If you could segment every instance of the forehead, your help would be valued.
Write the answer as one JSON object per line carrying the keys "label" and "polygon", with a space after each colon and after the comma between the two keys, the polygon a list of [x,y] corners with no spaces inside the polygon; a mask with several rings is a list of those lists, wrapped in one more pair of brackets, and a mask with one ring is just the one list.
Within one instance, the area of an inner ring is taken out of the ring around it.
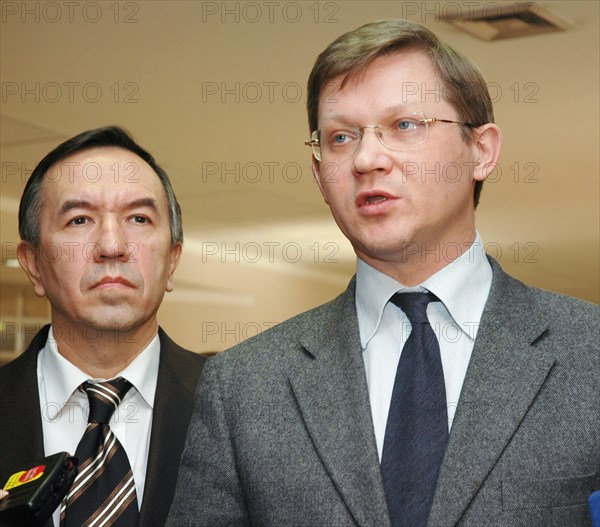
{"label": "forehead", "polygon": [[335,116],[340,111],[369,111],[375,109],[395,108],[405,106],[413,111],[421,111],[438,103],[446,103],[443,97],[444,88],[430,56],[426,52],[419,50],[404,50],[376,58],[363,70],[340,75],[326,82],[321,89],[319,100],[319,119],[330,116]]}
{"label": "forehead", "polygon": [[43,185],[43,194],[45,199],[54,198],[63,199],[69,196],[85,193],[95,195],[131,195],[141,193],[150,193],[156,200],[166,199],[166,194],[158,176],[150,166],[141,158],[131,151],[117,147],[99,147],[84,150],[62,159],[50,167],[44,176]]}

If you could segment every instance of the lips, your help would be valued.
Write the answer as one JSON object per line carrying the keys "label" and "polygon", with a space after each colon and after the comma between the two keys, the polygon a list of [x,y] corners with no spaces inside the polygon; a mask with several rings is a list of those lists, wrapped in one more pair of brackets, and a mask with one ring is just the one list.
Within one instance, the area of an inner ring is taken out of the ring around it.
{"label": "lips", "polygon": [[94,284],[93,288],[99,287],[120,286],[134,287],[133,284],[124,278],[119,276],[115,277],[106,276]]}
{"label": "lips", "polygon": [[356,197],[356,206],[363,211],[383,208],[387,208],[394,201],[398,199],[398,198],[384,191],[378,190],[363,191]]}

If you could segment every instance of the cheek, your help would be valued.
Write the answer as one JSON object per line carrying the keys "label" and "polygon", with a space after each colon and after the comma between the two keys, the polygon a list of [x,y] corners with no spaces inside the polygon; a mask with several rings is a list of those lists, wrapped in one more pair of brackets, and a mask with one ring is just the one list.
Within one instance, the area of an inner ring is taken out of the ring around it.
{"label": "cheek", "polygon": [[139,239],[128,244],[131,262],[150,267],[156,263],[167,251],[166,247],[167,243],[162,239],[155,237],[149,237],[145,239]]}
{"label": "cheek", "polygon": [[354,189],[351,181],[337,174],[332,176],[323,188],[326,200],[330,203],[333,203],[339,206],[347,206],[354,201]]}
{"label": "cheek", "polygon": [[154,248],[147,246],[139,249],[135,259],[135,264],[139,271],[145,278],[145,288],[164,288],[166,285],[166,280],[168,276],[170,265],[170,251],[166,250],[163,246],[157,244]]}
{"label": "cheek", "polygon": [[57,289],[67,289],[71,288],[73,284],[79,281],[85,262],[81,257],[79,253],[71,248],[71,251],[63,251],[58,244],[51,244],[46,247],[41,256],[41,260],[39,268],[41,277],[45,285]]}
{"label": "cheek", "polygon": [[[457,200],[462,200],[465,194],[471,193],[472,183],[472,168],[467,164],[453,161],[444,163],[434,163],[430,166],[425,164],[426,169],[421,171],[412,178],[413,183],[412,188],[416,197],[421,200],[425,200],[431,203],[436,202],[444,202],[452,199]],[[412,190],[409,185],[408,191]]]}
{"label": "cheek", "polygon": [[345,222],[350,222],[354,214],[353,205],[353,200],[349,194],[341,194],[338,188],[337,192],[330,195],[327,201],[332,214],[335,219]]}
{"label": "cheek", "polygon": [[83,286],[82,286],[84,271],[81,263],[69,263],[65,258],[65,261],[58,262],[44,267],[41,274],[41,280],[45,290],[46,296],[51,300],[51,304],[64,305],[70,305],[74,306],[83,293]]}

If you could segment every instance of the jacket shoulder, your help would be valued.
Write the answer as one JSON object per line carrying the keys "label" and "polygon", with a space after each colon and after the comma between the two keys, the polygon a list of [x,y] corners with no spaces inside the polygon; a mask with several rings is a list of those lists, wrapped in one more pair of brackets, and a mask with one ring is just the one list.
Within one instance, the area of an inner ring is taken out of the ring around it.
{"label": "jacket shoulder", "polygon": [[49,325],[45,326],[36,334],[26,350],[20,355],[12,361],[0,367],[0,399],[16,391],[20,392],[19,388],[25,380],[26,375],[36,379],[37,363],[37,357],[39,352],[45,345],[47,338],[49,329]]}
{"label": "jacket shoulder", "polygon": [[600,319],[600,306],[589,302],[562,294],[528,285],[509,275],[502,270],[497,262],[490,260],[494,274],[489,298],[490,312],[495,317],[503,317],[496,321],[497,325],[511,327],[505,323],[521,324],[525,321],[530,322],[537,321],[540,325],[545,325],[553,332],[561,332],[565,334],[570,334],[578,329],[585,334],[594,332],[599,337]]}
{"label": "jacket shoulder", "polygon": [[159,330],[159,336],[161,344],[161,364],[159,372],[159,378],[161,372],[169,371],[183,382],[190,390],[194,391],[199,378],[207,358],[204,356],[184,348],[175,343],[166,333],[161,327]]}
{"label": "jacket shoulder", "polygon": [[274,366],[278,363],[285,364],[303,348],[303,343],[310,342],[326,343],[328,339],[335,338],[339,333],[339,329],[349,305],[354,305],[354,281],[352,281],[346,290],[333,300],[294,316],[210,358],[209,362],[228,363],[234,363],[236,367],[250,366],[257,367],[263,362]]}
{"label": "jacket shoulder", "polygon": [[0,400],[7,394],[12,393],[17,384],[22,383],[24,374],[31,371],[35,376],[36,361],[37,353],[36,357],[32,357],[30,353],[24,352],[12,361],[0,367]]}
{"label": "jacket shoulder", "polygon": [[308,332],[314,335],[316,333],[323,333],[328,330],[338,317],[342,309],[347,292],[328,302],[299,314],[292,317],[270,328],[232,348],[232,350],[238,348],[261,347],[266,343],[271,343],[275,342],[284,343],[304,338],[306,338]]}
{"label": "jacket shoulder", "polygon": [[600,357],[600,348],[598,344],[600,340],[600,306],[586,301],[561,294],[531,287],[531,292],[539,309],[548,322],[549,332],[554,338],[563,343],[564,347],[576,351],[590,350],[596,357]]}
{"label": "jacket shoulder", "polygon": [[600,313],[600,306],[593,303],[566,295],[530,286],[530,290],[537,303],[543,311],[553,316],[568,320],[578,319],[599,321]]}

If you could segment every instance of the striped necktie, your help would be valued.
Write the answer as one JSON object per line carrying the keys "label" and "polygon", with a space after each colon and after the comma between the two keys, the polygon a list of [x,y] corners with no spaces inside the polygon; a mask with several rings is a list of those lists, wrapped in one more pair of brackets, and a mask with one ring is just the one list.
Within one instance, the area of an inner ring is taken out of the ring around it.
{"label": "striped necktie", "polygon": [[448,439],[448,423],[444,377],[441,360],[439,344],[427,317],[426,309],[429,302],[440,301],[431,293],[396,293],[390,301],[401,308],[411,322],[412,330],[402,350],[395,380],[385,433],[381,465],[384,486],[393,527],[426,527],[440,468]]}
{"label": "striped necktie", "polygon": [[90,409],[87,427],[75,453],[75,457],[80,461],[78,474],[68,494],[62,502],[60,514],[60,527],[136,527],[139,522],[139,515],[134,478],[125,450],[110,428],[108,423],[122,399],[132,385],[125,379],[119,378],[104,382],[84,382],[79,389],[87,393]]}

